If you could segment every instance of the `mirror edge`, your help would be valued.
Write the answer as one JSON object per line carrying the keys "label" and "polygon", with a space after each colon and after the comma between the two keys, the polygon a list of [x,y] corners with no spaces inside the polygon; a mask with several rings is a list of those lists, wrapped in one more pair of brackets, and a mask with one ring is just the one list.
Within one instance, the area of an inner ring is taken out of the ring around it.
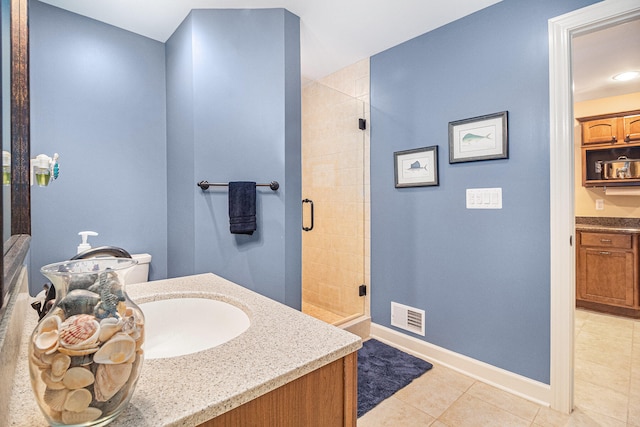
{"label": "mirror edge", "polygon": [[19,277],[19,272],[26,258],[29,249],[31,228],[30,219],[30,184],[29,180],[30,146],[30,120],[28,26],[28,0],[10,0],[10,18],[11,100],[11,127],[12,179],[11,212],[12,222],[11,231],[12,235],[3,246],[3,253],[2,266],[3,273],[0,277],[0,319],[4,314],[4,310]]}

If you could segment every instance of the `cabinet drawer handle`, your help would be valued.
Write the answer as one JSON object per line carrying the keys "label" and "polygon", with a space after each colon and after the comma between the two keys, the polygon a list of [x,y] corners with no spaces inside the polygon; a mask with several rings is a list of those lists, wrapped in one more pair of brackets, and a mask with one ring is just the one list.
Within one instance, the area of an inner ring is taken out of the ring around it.
{"label": "cabinet drawer handle", "polygon": [[612,240],[610,239],[600,239],[601,243],[612,243]]}
{"label": "cabinet drawer handle", "polygon": [[611,255],[611,252],[602,251],[598,253],[601,255],[607,255],[605,256]]}

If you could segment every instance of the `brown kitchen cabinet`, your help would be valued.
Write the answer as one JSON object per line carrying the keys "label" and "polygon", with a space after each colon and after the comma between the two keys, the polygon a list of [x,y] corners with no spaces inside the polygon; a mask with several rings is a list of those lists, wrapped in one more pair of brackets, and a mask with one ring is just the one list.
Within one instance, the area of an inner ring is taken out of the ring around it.
{"label": "brown kitchen cabinet", "polygon": [[576,306],[633,317],[640,317],[639,294],[638,255],[638,235],[634,233],[626,233],[583,231],[577,231],[576,284]]}
{"label": "brown kitchen cabinet", "polygon": [[634,178],[603,179],[602,162],[615,161],[623,156],[629,159],[640,159],[640,110],[578,118],[581,130],[581,141],[582,185],[586,187],[621,186],[640,185],[640,179]]}
{"label": "brown kitchen cabinet", "polygon": [[582,144],[591,144],[614,143],[620,140],[620,135],[623,133],[621,127],[622,124],[620,118],[616,117],[599,119],[585,121],[581,123],[582,133]]}

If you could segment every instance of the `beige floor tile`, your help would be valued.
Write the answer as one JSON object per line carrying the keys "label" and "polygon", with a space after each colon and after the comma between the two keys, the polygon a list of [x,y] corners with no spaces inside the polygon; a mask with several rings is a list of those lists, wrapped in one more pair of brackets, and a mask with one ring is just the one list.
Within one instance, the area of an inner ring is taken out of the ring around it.
{"label": "beige floor tile", "polygon": [[585,341],[577,341],[575,345],[575,357],[584,360],[598,364],[608,366],[613,369],[630,370],[631,366],[631,349],[626,350],[625,346],[612,344],[612,346],[603,345],[596,345],[596,342],[588,343]]}
{"label": "beige floor tile", "polygon": [[432,427],[451,427],[453,426],[448,426],[440,421],[436,420],[431,426]]}
{"label": "beige floor tile", "polygon": [[484,383],[477,381],[468,389],[467,394],[494,405],[519,417],[531,421],[535,418],[541,406],[527,400]]}
{"label": "beige floor tile", "polygon": [[571,417],[570,415],[559,412],[547,407],[541,407],[536,416],[534,420],[534,426],[545,427],[562,427],[567,426],[569,422]]}
{"label": "beige floor tile", "polygon": [[434,418],[410,405],[392,396],[384,401],[357,420],[357,427],[394,427],[407,425],[416,426],[429,426],[434,422]]}
{"label": "beige floor tile", "polygon": [[592,320],[588,320],[581,326],[581,331],[604,336],[631,339],[633,335],[633,325],[627,321],[614,318],[599,317],[597,321]]}
{"label": "beige floor tile", "polygon": [[575,358],[574,369],[574,378],[575,382],[587,382],[612,389],[621,393],[627,393],[630,385],[629,370],[615,369],[609,366],[596,363],[583,359],[577,354]]}
{"label": "beige floor tile", "polygon": [[[447,368],[440,366],[434,366],[434,368],[415,380],[410,384],[396,393],[395,397],[436,418],[442,414],[452,403],[456,401],[473,382],[473,380]],[[466,388],[463,386],[470,381]]]}
{"label": "beige floor tile", "polygon": [[573,412],[568,426],[575,427],[625,427],[628,425],[624,422],[595,412],[583,411],[578,409]]}
{"label": "beige floor tile", "polygon": [[585,382],[575,382],[575,406],[584,412],[601,414],[613,418],[617,420],[626,422],[627,418],[627,410],[629,398],[627,394],[620,393],[608,388]]}
{"label": "beige floor tile", "polygon": [[594,350],[612,352],[630,355],[633,345],[633,341],[630,334],[628,338],[612,335],[604,335],[588,331],[583,328],[576,339],[576,346],[587,346]]}
{"label": "beige floor tile", "polygon": [[526,420],[501,409],[491,404],[465,393],[437,419],[449,426],[462,427],[503,426],[507,427],[530,426],[531,421]]}

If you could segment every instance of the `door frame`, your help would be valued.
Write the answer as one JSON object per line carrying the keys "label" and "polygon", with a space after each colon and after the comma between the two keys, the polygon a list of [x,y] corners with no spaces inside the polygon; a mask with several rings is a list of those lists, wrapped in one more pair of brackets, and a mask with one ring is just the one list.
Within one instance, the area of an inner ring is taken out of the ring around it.
{"label": "door frame", "polygon": [[574,171],[573,106],[571,62],[571,38],[640,17],[640,5],[637,0],[606,0],[601,2],[549,20],[550,155],[550,339],[550,370],[551,408],[569,414],[573,408],[575,279],[575,250],[573,244],[575,229]]}

